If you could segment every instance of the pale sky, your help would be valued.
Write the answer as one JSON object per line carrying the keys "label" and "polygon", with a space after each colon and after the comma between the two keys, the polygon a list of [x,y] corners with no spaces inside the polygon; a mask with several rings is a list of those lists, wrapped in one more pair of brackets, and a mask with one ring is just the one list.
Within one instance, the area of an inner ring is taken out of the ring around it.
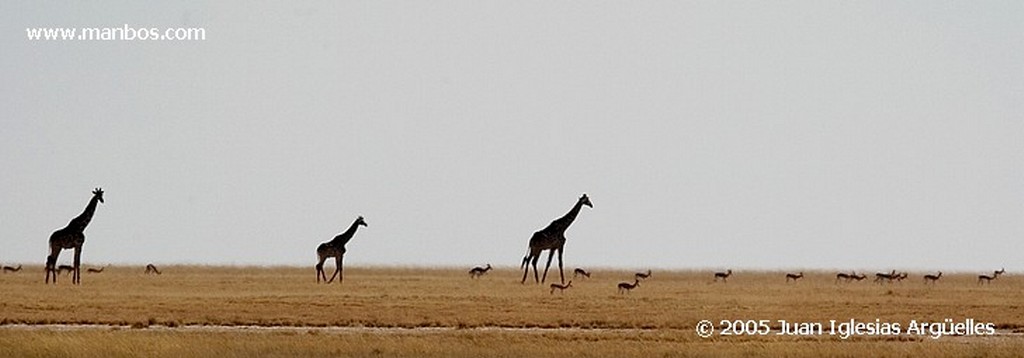
{"label": "pale sky", "polygon": [[[82,211],[96,186],[107,192],[86,232],[83,260],[88,264],[194,263],[199,264],[314,265],[316,246],[344,230],[360,214],[369,222],[348,245],[347,265],[519,265],[531,234],[567,212],[583,192],[593,200],[567,232],[566,267],[823,269],[1024,270],[1024,1],[464,1],[174,2],[0,2],[0,263],[45,263],[48,236]],[[203,27],[208,39],[189,42],[95,41],[28,41],[26,27],[123,27]]]}

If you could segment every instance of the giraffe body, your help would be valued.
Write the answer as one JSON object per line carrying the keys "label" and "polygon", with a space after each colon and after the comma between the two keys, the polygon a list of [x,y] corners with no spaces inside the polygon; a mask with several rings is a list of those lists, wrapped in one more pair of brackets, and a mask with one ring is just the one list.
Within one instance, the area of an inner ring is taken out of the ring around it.
{"label": "giraffe body", "polygon": [[[317,248],[318,262],[315,266],[317,277],[318,284],[322,277],[326,283],[331,283],[338,276],[340,284],[343,280],[342,265],[343,261],[343,257],[346,251],[345,246],[352,238],[357,230],[358,226],[368,226],[361,215],[352,224],[346,231],[338,235],[330,241],[320,244]],[[324,262],[331,257],[335,257],[336,269],[330,280],[327,279],[325,271],[323,269]]]}
{"label": "giraffe body", "polygon": [[[524,268],[524,272],[521,283],[525,283],[529,270],[528,264],[533,266],[535,281],[539,283],[546,281],[546,276],[551,264],[554,255],[557,251],[561,283],[565,282],[562,257],[564,246],[566,239],[564,235],[566,230],[570,226],[577,216],[582,206],[593,207],[587,195],[583,194],[574,206],[566,215],[553,221],[545,228],[534,233],[530,240],[527,255],[523,259],[521,267]],[[549,250],[549,255],[542,280],[539,276],[537,268],[537,262],[541,254],[544,250]]]}
{"label": "giraffe body", "polygon": [[74,249],[74,259],[72,280],[73,284],[80,284],[80,267],[82,246],[84,245],[85,238],[84,231],[92,219],[98,203],[103,203],[103,189],[97,188],[92,192],[93,196],[83,213],[71,220],[67,226],[54,232],[49,239],[50,254],[47,258],[46,265],[46,283],[49,283],[51,275],[53,276],[53,282],[56,283],[57,275],[56,262],[61,251],[65,249]]}

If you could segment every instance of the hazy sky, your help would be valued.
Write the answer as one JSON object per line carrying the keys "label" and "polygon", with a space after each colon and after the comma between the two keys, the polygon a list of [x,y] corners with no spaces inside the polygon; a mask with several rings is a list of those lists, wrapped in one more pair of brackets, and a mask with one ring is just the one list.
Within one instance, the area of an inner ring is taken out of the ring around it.
{"label": "hazy sky", "polygon": [[[316,246],[344,230],[360,214],[369,222],[348,245],[347,264],[518,266],[531,234],[567,212],[583,192],[593,200],[567,232],[566,266],[637,268],[821,268],[959,270],[1024,269],[1024,1],[924,1],[465,1],[255,2],[0,2],[0,263],[44,263],[49,235],[83,210],[96,186],[107,192],[88,230],[82,259],[88,264],[165,263],[314,265]],[[208,39],[194,42],[27,41],[25,27],[123,27],[204,27]]]}

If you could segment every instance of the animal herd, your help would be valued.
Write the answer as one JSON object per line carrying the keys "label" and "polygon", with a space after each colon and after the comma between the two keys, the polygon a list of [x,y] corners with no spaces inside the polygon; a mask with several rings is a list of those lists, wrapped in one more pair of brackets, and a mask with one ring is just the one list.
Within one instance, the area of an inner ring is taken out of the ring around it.
{"label": "animal herd", "polygon": [[[565,283],[562,257],[566,240],[565,232],[574,221],[584,206],[594,208],[587,194],[583,194],[568,212],[531,236],[526,254],[521,261],[522,276],[521,283],[525,283],[532,265],[536,283],[544,283],[553,259],[557,253],[560,282],[550,284],[551,294],[556,290],[561,292],[572,287],[572,281]],[[85,238],[84,231],[92,219],[98,204],[103,202],[104,191],[99,187],[92,191],[93,196],[83,212],[69,222],[67,226],[56,231],[50,236],[49,243],[50,252],[47,257],[45,267],[47,284],[52,279],[55,284],[59,273],[72,273],[72,284],[80,284],[81,253]],[[345,246],[353,237],[360,226],[369,227],[363,217],[359,216],[346,231],[336,236],[330,241],[320,244],[316,249],[318,261],[315,267],[317,282],[332,283],[337,277],[340,284],[343,280],[343,259],[346,252]],[[651,277],[651,270],[634,274],[633,282],[620,282],[617,287],[620,293],[628,292],[639,287],[641,281]],[[902,281],[908,277],[908,273],[898,273],[893,271],[876,273],[874,282],[878,283]],[[835,275],[835,283],[842,281],[847,283],[864,280],[868,276],[861,274],[840,272]],[[74,265],[57,265],[58,255],[65,249],[74,249]],[[1004,268],[989,274],[978,275],[978,284],[988,284],[1006,272]],[[486,267],[475,267],[468,272],[472,278],[479,278],[493,268],[488,263]],[[725,283],[734,272],[730,269],[724,272],[714,272],[713,281]],[[323,267],[328,258],[335,258],[335,270],[329,280]],[[538,275],[537,262],[544,251],[548,251],[548,256],[543,275]],[[942,271],[934,275],[924,275],[924,284],[935,284],[942,278]],[[785,274],[786,282],[796,282],[804,277],[803,272]],[[576,268],[573,273],[573,277],[589,278],[591,273],[581,268]],[[148,264],[145,271],[146,274],[162,274],[154,265]],[[21,271],[20,264],[18,267],[3,266],[4,273]],[[102,273],[105,267],[87,269],[88,273]]]}

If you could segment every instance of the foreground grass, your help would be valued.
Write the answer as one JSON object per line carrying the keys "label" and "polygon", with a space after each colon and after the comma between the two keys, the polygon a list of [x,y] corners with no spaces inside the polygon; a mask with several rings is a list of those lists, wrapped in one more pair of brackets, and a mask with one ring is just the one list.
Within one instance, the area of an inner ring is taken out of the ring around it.
{"label": "foreground grass", "polygon": [[[1024,345],[1019,333],[997,337],[945,337],[937,340],[915,337],[859,337],[845,341],[834,337],[791,337],[763,336],[698,338],[692,329],[699,320],[781,320],[824,323],[831,319],[898,322],[970,318],[995,324],[1001,333],[1024,332],[1024,309],[1020,300],[1024,281],[1009,275],[982,287],[973,274],[945,275],[937,285],[923,285],[919,273],[901,284],[835,283],[832,272],[809,273],[798,283],[787,283],[780,272],[738,272],[725,284],[711,282],[711,272],[658,272],[630,294],[618,295],[615,284],[632,278],[632,272],[595,270],[593,279],[577,279],[566,293],[551,295],[546,285],[519,284],[520,271],[503,267],[475,281],[462,269],[380,268],[348,268],[344,284],[317,285],[312,268],[261,268],[174,266],[163,268],[164,275],[144,275],[142,267],[112,267],[99,274],[83,274],[83,285],[73,286],[65,275],[59,285],[44,285],[42,267],[28,267],[19,274],[0,274],[0,325],[0,356],[100,355],[104,356],[257,355],[412,355],[416,356],[485,355],[605,356],[610,355],[740,355],[778,353],[807,356],[830,355],[916,356],[925,354],[995,356],[1014,356]],[[336,332],[316,329],[283,331],[166,329],[161,328],[205,325],[281,327],[443,327],[448,329],[427,332],[397,330]],[[10,328],[12,324],[101,324],[135,328],[76,330]],[[574,328],[560,331],[489,330],[485,327],[536,328]]]}

